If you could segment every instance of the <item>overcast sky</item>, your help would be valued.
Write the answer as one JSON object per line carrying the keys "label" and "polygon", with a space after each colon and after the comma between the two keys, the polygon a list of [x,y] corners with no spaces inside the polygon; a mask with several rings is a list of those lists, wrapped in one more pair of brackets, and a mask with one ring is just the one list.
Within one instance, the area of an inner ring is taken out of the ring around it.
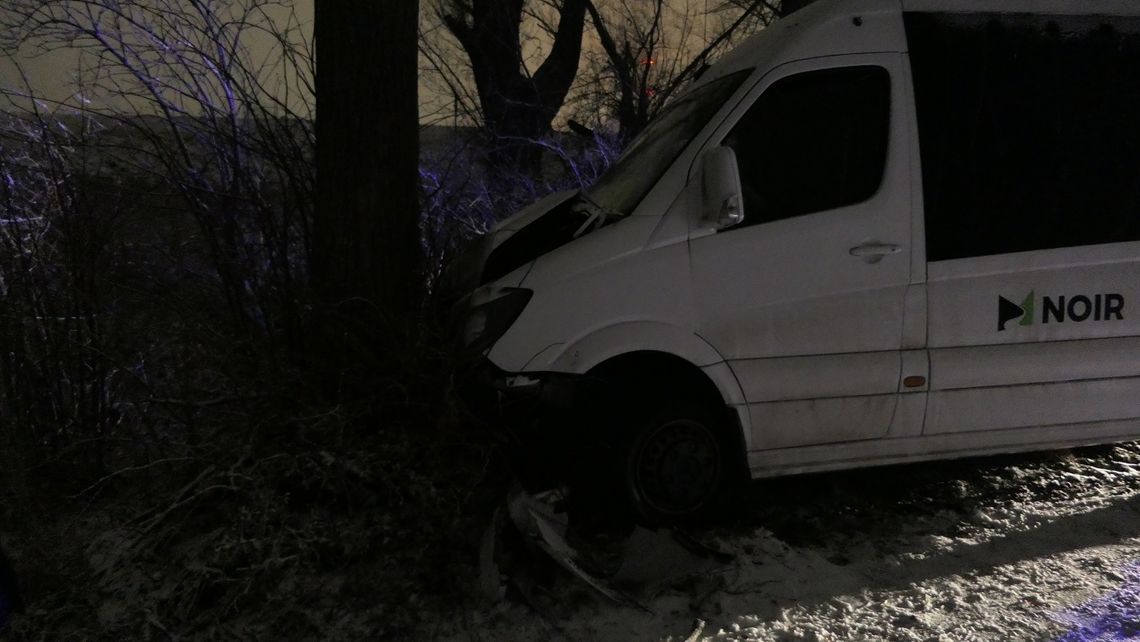
{"label": "overcast sky", "polygon": [[[36,94],[51,101],[68,101],[74,98],[76,93],[75,81],[78,75],[78,57],[73,51],[61,50],[45,54],[30,47],[25,47],[18,58],[18,65],[12,60],[0,55],[0,84],[5,90],[22,86],[19,68],[23,71]],[[311,38],[313,15],[313,0],[293,0],[297,19],[304,28],[306,38]],[[261,58],[271,51],[271,37],[251,29],[248,33],[247,44],[251,47],[255,59]],[[273,19],[279,19],[285,13],[279,12]]]}

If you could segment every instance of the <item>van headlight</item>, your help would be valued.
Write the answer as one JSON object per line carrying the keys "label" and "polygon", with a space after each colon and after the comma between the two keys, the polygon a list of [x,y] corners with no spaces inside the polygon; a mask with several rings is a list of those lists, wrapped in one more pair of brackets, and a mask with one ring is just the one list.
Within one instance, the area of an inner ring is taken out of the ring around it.
{"label": "van headlight", "polygon": [[518,288],[503,288],[501,296],[473,308],[468,315],[463,330],[463,343],[470,350],[481,352],[493,345],[510,327],[519,316],[533,295],[533,290]]}

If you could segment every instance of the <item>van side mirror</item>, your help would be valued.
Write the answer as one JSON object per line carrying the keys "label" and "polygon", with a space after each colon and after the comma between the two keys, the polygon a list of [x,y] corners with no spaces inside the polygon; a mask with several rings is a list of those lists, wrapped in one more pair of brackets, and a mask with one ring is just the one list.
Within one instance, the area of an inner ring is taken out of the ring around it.
{"label": "van side mirror", "polygon": [[701,220],[720,229],[733,226],[744,220],[741,185],[736,157],[731,147],[719,146],[705,152],[702,158],[701,173]]}

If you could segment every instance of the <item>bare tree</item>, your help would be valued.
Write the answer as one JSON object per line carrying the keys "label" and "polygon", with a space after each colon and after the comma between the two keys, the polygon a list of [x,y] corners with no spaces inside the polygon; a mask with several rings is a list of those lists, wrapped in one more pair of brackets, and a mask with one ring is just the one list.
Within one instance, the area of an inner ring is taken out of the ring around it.
{"label": "bare tree", "polygon": [[[313,186],[311,109],[312,101],[312,57],[295,14],[274,0],[204,0],[187,4],[173,0],[11,0],[0,20],[5,37],[1,43],[8,52],[26,47],[34,52],[69,51],[77,58],[76,101],[55,106],[56,110],[103,124],[113,132],[99,144],[122,165],[120,174],[142,175],[173,194],[193,216],[209,254],[210,265],[235,325],[251,337],[285,334],[295,338],[299,333],[302,302],[296,290],[308,251]],[[46,104],[24,87],[3,87],[13,109],[36,110],[41,116]],[[251,39],[273,42],[272,50],[256,58],[247,45]]]}
{"label": "bare tree", "polygon": [[[60,105],[37,97],[26,79],[6,77],[0,87],[0,332],[0,344],[13,347],[0,355],[0,432],[28,446],[24,470],[81,442],[68,456],[98,471],[104,467],[104,453],[130,422],[125,419],[153,397],[232,394],[252,372],[273,366],[301,336],[307,293],[304,289],[312,197],[311,58],[296,15],[274,0],[200,0],[11,0],[0,15],[0,47],[6,52],[65,52],[75,60],[75,99]],[[247,375],[225,380],[207,354],[218,345],[241,346]],[[252,40],[273,44],[268,56],[256,56],[247,45]],[[200,384],[172,391],[176,381]]]}
{"label": "bare tree", "polygon": [[438,15],[460,44],[468,56],[481,107],[482,125],[495,140],[509,142],[496,156],[496,161],[517,167],[535,167],[540,151],[530,143],[547,134],[573,83],[579,66],[587,0],[562,0],[558,15],[558,26],[552,29],[552,39],[548,54],[532,73],[526,68],[520,33],[526,0],[444,0],[437,8]]}
{"label": "bare tree", "polygon": [[[733,43],[738,36],[769,24],[776,16],[776,11],[764,0],[736,0],[697,12],[688,5],[659,0],[636,2],[625,0],[607,3],[602,7],[590,0],[587,8],[605,56],[593,65],[586,82],[608,85],[598,101],[615,118],[620,139],[628,140],[642,129],[664,104],[699,73],[714,56]],[[712,33],[707,29],[712,22]]]}

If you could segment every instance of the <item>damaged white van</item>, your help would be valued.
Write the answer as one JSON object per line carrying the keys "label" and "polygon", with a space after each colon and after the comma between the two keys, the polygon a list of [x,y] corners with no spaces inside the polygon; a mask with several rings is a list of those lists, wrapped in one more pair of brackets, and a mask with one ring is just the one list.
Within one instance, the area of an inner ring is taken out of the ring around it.
{"label": "damaged white van", "polygon": [[822,0],[758,33],[712,67],[660,115],[591,190],[551,196],[501,224],[481,241],[468,266],[481,281],[469,297],[464,340],[491,364],[498,389],[580,409],[568,427],[572,443],[605,444],[608,471],[644,516],[657,519],[685,517],[704,510],[739,469],[756,477],[1140,438],[1140,3],[1115,0]]}

